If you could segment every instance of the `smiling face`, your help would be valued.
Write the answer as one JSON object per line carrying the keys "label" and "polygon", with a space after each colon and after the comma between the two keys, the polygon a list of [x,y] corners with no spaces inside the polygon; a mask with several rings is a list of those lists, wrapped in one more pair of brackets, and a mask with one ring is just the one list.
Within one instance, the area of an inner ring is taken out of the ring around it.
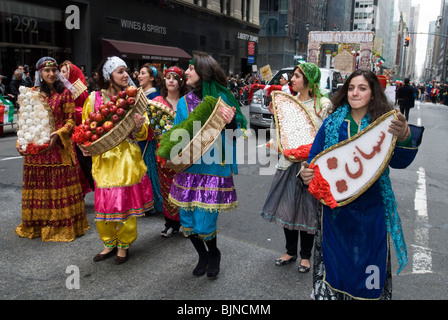
{"label": "smiling face", "polygon": [[69,74],[68,69],[66,65],[65,65],[61,67],[60,71],[63,76],[67,79],[69,78]]}
{"label": "smiling face", "polygon": [[188,69],[185,72],[185,74],[187,78],[186,84],[190,86],[193,86],[201,79],[195,70],[194,65],[192,65],[190,64]]}
{"label": "smiling face", "polygon": [[55,81],[57,80],[58,76],[57,72],[58,70],[56,66],[50,66],[48,67],[44,67],[41,74],[42,78],[47,84],[51,86],[54,85]]}
{"label": "smiling face", "polygon": [[364,76],[360,75],[353,78],[348,86],[347,99],[352,109],[352,110],[356,110],[359,112],[364,112],[366,113],[368,109],[368,105],[372,99],[372,91],[368,82]]}
{"label": "smiling face", "polygon": [[111,75],[115,84],[122,89],[128,86],[129,75],[128,74],[126,70],[126,67],[122,66],[122,67],[117,68]]}
{"label": "smiling face", "polygon": [[138,76],[138,80],[141,87],[147,89],[153,86],[154,77],[152,76],[151,75],[146,67],[142,67]]}

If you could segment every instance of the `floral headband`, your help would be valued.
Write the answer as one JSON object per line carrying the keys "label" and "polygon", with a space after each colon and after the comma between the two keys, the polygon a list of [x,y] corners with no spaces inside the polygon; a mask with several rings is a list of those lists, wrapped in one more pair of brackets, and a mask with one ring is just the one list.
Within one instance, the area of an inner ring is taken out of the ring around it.
{"label": "floral headband", "polygon": [[46,60],[48,61],[45,61],[39,65],[38,64],[37,71],[39,71],[46,67],[56,67],[57,69],[58,65],[56,61]]}

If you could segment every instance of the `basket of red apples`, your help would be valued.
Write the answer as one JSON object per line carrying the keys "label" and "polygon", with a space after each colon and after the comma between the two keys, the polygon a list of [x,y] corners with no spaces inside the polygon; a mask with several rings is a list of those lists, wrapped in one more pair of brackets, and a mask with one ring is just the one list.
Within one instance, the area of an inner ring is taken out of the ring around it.
{"label": "basket of red apples", "polygon": [[88,118],[84,120],[83,124],[75,127],[75,131],[72,136],[72,140],[80,145],[85,149],[93,156],[101,154],[115,147],[130,135],[135,126],[134,118],[134,114],[138,113],[142,115],[146,112],[147,103],[147,99],[141,88],[138,89],[134,86],[129,86],[124,90],[119,92],[117,96],[111,97],[111,100],[99,106],[98,111],[89,113]]}

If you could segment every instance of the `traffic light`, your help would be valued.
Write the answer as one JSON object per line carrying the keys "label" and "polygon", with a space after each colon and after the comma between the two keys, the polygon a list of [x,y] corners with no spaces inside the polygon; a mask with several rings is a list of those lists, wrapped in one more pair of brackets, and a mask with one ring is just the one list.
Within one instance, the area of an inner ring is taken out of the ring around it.
{"label": "traffic light", "polygon": [[409,46],[410,37],[408,35],[405,39],[404,46],[407,47]]}

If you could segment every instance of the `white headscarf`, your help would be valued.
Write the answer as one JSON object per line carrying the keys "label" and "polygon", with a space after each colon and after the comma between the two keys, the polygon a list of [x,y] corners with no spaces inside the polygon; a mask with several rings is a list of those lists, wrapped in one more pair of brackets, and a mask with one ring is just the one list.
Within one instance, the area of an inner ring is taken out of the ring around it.
{"label": "white headscarf", "polygon": [[[125,67],[127,70],[127,66],[126,64],[121,58],[114,56],[110,57],[108,57],[107,60],[104,65],[102,70],[105,81],[109,81],[111,75],[114,71],[120,67]],[[135,86],[129,75],[128,78],[128,84],[131,86]]]}
{"label": "white headscarf", "polygon": [[36,87],[40,87],[41,83],[42,83],[43,79],[41,75],[42,71],[45,66],[44,63],[48,61],[50,61],[52,65],[56,67],[57,68],[57,72],[58,80],[60,80],[64,85],[64,87],[70,90],[72,94],[76,93],[76,90],[72,85],[60,72],[58,68],[57,62],[54,58],[50,57],[43,57],[36,62],[35,81],[34,86]]}

